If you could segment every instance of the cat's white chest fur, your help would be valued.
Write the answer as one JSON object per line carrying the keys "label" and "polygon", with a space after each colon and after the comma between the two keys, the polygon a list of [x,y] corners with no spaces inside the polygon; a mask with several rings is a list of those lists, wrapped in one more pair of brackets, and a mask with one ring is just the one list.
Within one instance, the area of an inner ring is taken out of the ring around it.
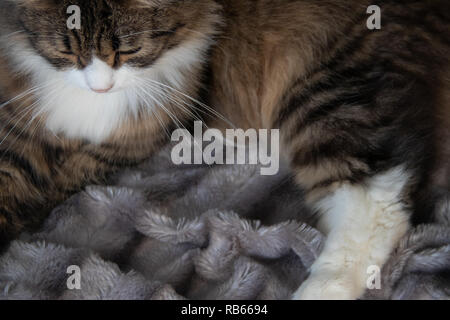
{"label": "cat's white chest fur", "polygon": [[98,143],[106,139],[113,131],[119,127],[122,122],[130,113],[138,108],[139,102],[135,96],[126,92],[117,92],[98,95],[82,89],[59,86],[58,92],[55,96],[50,94],[46,97],[42,99],[41,107],[46,113],[46,127],[53,132],[57,134],[61,133],[70,138],[82,138],[93,142]]}

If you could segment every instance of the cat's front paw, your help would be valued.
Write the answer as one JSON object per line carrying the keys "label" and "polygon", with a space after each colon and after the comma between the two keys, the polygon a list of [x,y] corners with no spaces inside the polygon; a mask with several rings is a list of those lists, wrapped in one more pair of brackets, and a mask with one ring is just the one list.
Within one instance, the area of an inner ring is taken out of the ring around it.
{"label": "cat's front paw", "polygon": [[346,274],[341,274],[337,273],[332,275],[328,274],[321,274],[311,275],[294,294],[292,298],[295,300],[355,300],[362,294],[352,278],[352,277]]}

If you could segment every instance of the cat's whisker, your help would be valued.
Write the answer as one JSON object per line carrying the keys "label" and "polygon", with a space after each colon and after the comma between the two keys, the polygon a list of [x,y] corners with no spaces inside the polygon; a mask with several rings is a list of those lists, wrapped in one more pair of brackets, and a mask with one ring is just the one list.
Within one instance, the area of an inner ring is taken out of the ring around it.
{"label": "cat's whisker", "polygon": [[37,122],[34,128],[31,132],[31,135],[30,138],[32,142],[38,131],[38,127],[39,128],[44,124],[42,123],[46,120],[45,119],[44,117],[40,117],[37,121]]}
{"label": "cat's whisker", "polygon": [[[12,146],[19,138],[23,133],[25,131],[29,129],[35,120],[37,116],[41,114],[42,112],[40,111],[34,115],[28,122],[16,138],[11,145]],[[33,141],[33,138],[35,134],[38,130],[37,130],[43,120],[41,117],[40,119],[38,119],[36,124],[34,127],[34,129],[32,129],[30,137],[30,141]],[[22,156],[25,148],[25,144],[23,149],[22,147],[22,154],[21,152]],[[8,151],[10,147],[9,147],[5,150]]]}
{"label": "cat's whisker", "polygon": [[7,101],[1,104],[0,103],[0,108],[1,108],[9,104],[21,99],[30,94],[36,91],[37,91],[38,86],[35,86],[23,92]]}
{"label": "cat's whisker", "polygon": [[13,32],[12,33],[0,36],[0,38],[7,38],[15,35],[18,34],[25,32],[25,30],[21,30]]}
{"label": "cat's whisker", "polygon": [[[193,112],[188,108],[185,107],[182,103],[189,106],[183,99],[179,98],[179,100],[175,99],[175,95],[168,94],[167,89],[154,86],[155,85],[145,84],[150,87],[149,88],[158,91],[156,92],[160,94],[164,97],[163,98],[175,103],[176,108],[177,107],[185,113],[192,117],[197,121],[201,121],[203,123],[200,116],[195,112],[195,107]],[[207,127],[206,124],[205,127]]]}
{"label": "cat's whisker", "polygon": [[[38,117],[45,113],[45,108],[42,108],[32,116],[27,122],[17,136],[8,147],[4,152],[7,152],[17,141],[24,132],[27,131]],[[32,138],[40,125],[44,120],[43,118],[39,118],[37,122],[34,129],[33,129],[31,137]],[[34,112],[33,107],[41,101],[41,99],[40,99],[31,105],[26,109],[28,109],[27,114],[29,115],[33,110]],[[49,97],[54,94],[57,90],[58,89],[54,89],[48,96]],[[17,122],[21,122],[20,118]],[[1,141],[0,145],[3,143]],[[13,127],[12,130],[14,129]]]}
{"label": "cat's whisker", "polygon": [[[10,129],[0,142],[0,146],[4,145],[3,144],[10,135],[15,129],[21,121],[22,120],[28,115],[29,115],[32,113],[33,109],[32,107],[37,103],[35,101],[34,103],[26,108],[26,112],[24,112],[22,116],[16,121],[15,122],[11,129]],[[14,144],[16,141],[18,137],[10,145],[10,146]],[[8,146],[8,149],[3,152],[5,153],[9,148]]]}
{"label": "cat's whisker", "polygon": [[[202,119],[202,118],[197,112],[197,111],[208,116],[211,116],[211,114],[203,110],[198,108],[179,97],[176,100],[176,96],[172,93],[168,93],[166,88],[161,88],[155,87],[151,84],[145,84],[148,86],[150,85],[150,88],[157,91],[158,92],[163,95],[164,98],[176,104],[174,105],[183,111],[181,112],[183,112],[194,118],[194,120],[202,122],[203,126],[208,129],[209,128],[206,124]],[[164,91],[161,90],[166,90]]]}
{"label": "cat's whisker", "polygon": [[[207,129],[209,129],[209,128],[200,118],[198,114],[196,115],[190,110],[175,100],[165,93],[162,98],[168,99],[177,104],[180,109],[184,112],[191,116],[193,116],[196,120],[201,122],[203,126]],[[152,91],[156,89],[160,93],[164,93],[163,88],[159,88],[154,86],[147,83],[145,87],[141,90],[150,89],[148,90]],[[198,148],[197,149],[201,154],[203,151],[203,147],[198,141],[194,139],[193,141],[194,143],[194,148]],[[178,120],[178,121],[186,131],[188,131],[184,125]],[[187,104],[184,100],[180,98],[180,99],[183,103]],[[167,134],[170,141],[171,137],[169,133]],[[168,110],[165,108],[163,108],[167,114]],[[211,164],[207,166],[211,167]],[[153,110],[152,108],[149,109]],[[163,123],[162,126],[164,127]]]}
{"label": "cat's whisker", "polygon": [[[164,106],[164,104],[159,101],[146,91],[143,92],[148,95],[159,107],[161,107],[172,120],[174,123],[178,128],[182,128],[186,131],[189,131],[184,125],[178,118],[176,115],[172,113],[169,109]],[[200,146],[198,142],[194,140],[194,145],[199,148],[197,149],[200,151],[202,151],[202,146]]]}
{"label": "cat's whisker", "polygon": [[157,106],[158,106],[164,110],[169,116],[173,122],[177,125],[177,127],[183,126],[185,128],[184,126],[178,118],[168,109],[164,106],[164,104],[157,99],[151,94],[145,90],[144,89],[143,93],[155,102]]}
{"label": "cat's whisker", "polygon": [[[205,127],[207,127],[201,119],[200,115],[195,111],[199,110],[200,109],[194,107],[186,102],[184,99],[180,98],[176,99],[175,95],[170,93],[167,88],[161,87],[159,87],[154,84],[147,82],[144,81],[144,85],[150,89],[152,91],[156,90],[155,91],[163,97],[163,99],[168,100],[175,104],[176,108],[177,107],[185,113],[192,117],[196,120],[202,122],[202,125],[203,123]],[[193,109],[195,110],[193,111],[192,111],[188,108],[186,108],[183,104]],[[136,81],[141,83],[140,79],[136,77],[135,79]],[[199,111],[202,112],[202,110]]]}
{"label": "cat's whisker", "polygon": [[143,88],[142,84],[137,77],[133,78],[135,82],[136,89],[135,92],[140,99],[142,101],[155,117],[166,134],[169,140],[171,136],[169,131],[164,123],[164,122],[160,116],[157,111],[155,111],[150,102],[143,96],[142,96],[141,92],[145,94],[146,94],[145,86]]}
{"label": "cat's whisker", "polygon": [[2,128],[5,128],[12,123],[19,117],[25,113],[30,107],[34,105],[34,104],[27,106],[24,108],[21,107],[25,104],[23,103],[19,106],[19,110],[13,114],[13,116],[4,124],[2,124]]}
{"label": "cat's whisker", "polygon": [[[5,151],[6,152],[8,151],[10,147],[14,145],[22,134],[31,127],[31,126],[35,121],[37,117],[38,119],[34,127],[31,131],[30,139],[31,141],[33,140],[35,135],[39,128],[45,120],[44,117],[39,118],[44,112],[44,108],[42,108],[42,109],[35,113],[33,116],[27,123],[22,130],[15,139]],[[25,145],[23,149],[22,147],[22,155],[25,150]],[[52,94],[56,92],[56,89],[52,91]],[[59,138],[55,135],[55,137]]]}
{"label": "cat's whisker", "polygon": [[144,89],[140,87],[138,87],[138,90],[135,90],[136,93],[143,103],[145,103],[147,107],[152,113],[152,115],[154,115],[160,125],[166,134],[169,139],[171,138],[170,133],[159,115],[150,105],[148,101],[143,97],[142,96],[139,91],[140,90],[144,91]]}
{"label": "cat's whisker", "polygon": [[[14,126],[9,130],[5,136],[0,142],[0,147],[4,142],[15,129],[20,122],[27,116],[33,113],[34,109],[35,106],[39,104],[42,100],[49,98],[58,90],[58,87],[57,87],[48,93],[44,96],[39,98],[30,105],[23,109],[21,113],[22,114],[23,114],[17,121],[16,119]],[[6,153],[9,149],[19,138],[29,127],[34,120],[35,120],[37,116],[41,115],[45,109],[41,107],[39,111],[34,115],[32,117],[22,129],[17,136],[5,151]]]}
{"label": "cat's whisker", "polygon": [[[33,105],[32,105],[25,109],[26,111],[16,122],[15,120],[14,126],[9,130],[5,136],[0,142],[0,146],[3,145],[4,142],[15,129],[21,121],[24,118],[32,113],[33,109],[32,110]],[[15,143],[22,133],[23,133],[24,129],[22,129],[22,130],[19,134],[12,142],[4,152],[3,154],[8,151],[11,146]]]}
{"label": "cat's whisker", "polygon": [[149,79],[145,79],[157,85],[159,85],[174,91],[202,107],[213,115],[220,119],[229,125],[233,128],[235,128],[234,124],[233,124],[224,116],[212,108],[192,97],[170,86],[154,80]]}
{"label": "cat's whisker", "polygon": [[16,96],[5,102],[1,104],[0,105],[0,109],[5,106],[16,101],[21,99],[31,94],[41,90],[55,83],[55,81],[52,81],[44,85],[38,86],[34,86],[30,88]]}
{"label": "cat's whisker", "polygon": [[[41,101],[41,98],[39,98],[30,106],[28,106],[22,109],[23,105],[26,103],[25,101],[20,104],[17,109],[19,110],[11,117],[7,123],[3,124],[3,128],[7,126],[20,116],[27,110],[31,107],[35,105],[36,103],[37,102]],[[45,86],[41,86],[41,88],[47,87]]]}
{"label": "cat's whisker", "polygon": [[[182,103],[190,108],[194,109],[201,112],[206,113],[202,110],[197,108],[191,104],[187,103],[186,100],[180,97],[176,97],[177,91],[176,93],[173,89],[169,90],[169,88],[162,86],[153,82],[148,81],[148,79],[144,79],[143,81],[145,85],[146,86],[153,90],[157,90],[163,97],[172,101],[177,101],[179,105],[181,103]],[[182,108],[186,109],[184,106]],[[177,100],[174,99],[177,98]]]}

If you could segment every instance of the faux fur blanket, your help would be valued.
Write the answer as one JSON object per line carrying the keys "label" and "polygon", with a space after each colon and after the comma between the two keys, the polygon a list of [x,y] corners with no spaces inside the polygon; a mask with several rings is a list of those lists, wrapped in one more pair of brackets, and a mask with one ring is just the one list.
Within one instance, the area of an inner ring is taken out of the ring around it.
{"label": "faux fur blanket", "polygon": [[[55,209],[40,232],[32,235],[23,235],[19,241],[15,241],[0,259],[0,299],[288,299],[308,275],[308,269],[319,254],[323,243],[323,236],[314,227],[314,216],[302,205],[302,196],[293,184],[287,170],[273,177],[259,175],[259,166],[172,166],[167,149],[137,170],[128,170],[117,176],[109,187],[92,186]],[[368,290],[365,299],[450,299],[450,217],[443,215],[439,224],[422,226],[410,232],[401,242],[381,272],[381,289]],[[79,288],[75,277],[79,270]]]}

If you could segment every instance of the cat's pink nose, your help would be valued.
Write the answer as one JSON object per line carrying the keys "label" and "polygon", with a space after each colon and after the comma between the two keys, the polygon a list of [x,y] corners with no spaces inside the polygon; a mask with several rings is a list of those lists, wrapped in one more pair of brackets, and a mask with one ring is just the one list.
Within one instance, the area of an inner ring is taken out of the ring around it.
{"label": "cat's pink nose", "polygon": [[106,93],[110,91],[113,87],[113,85],[108,86],[110,87],[104,88],[92,88],[91,86],[91,90],[97,93]]}

